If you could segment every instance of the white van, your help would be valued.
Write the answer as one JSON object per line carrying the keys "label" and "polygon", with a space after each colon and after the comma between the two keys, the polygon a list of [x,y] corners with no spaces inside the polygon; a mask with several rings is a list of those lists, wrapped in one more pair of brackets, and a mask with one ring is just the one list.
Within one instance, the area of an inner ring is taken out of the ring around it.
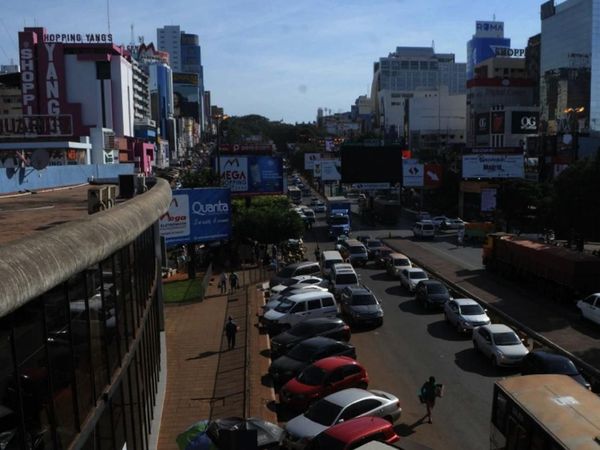
{"label": "white van", "polygon": [[386,265],[386,269],[388,274],[395,277],[399,277],[402,270],[413,266],[409,258],[405,255],[401,253],[393,253],[389,255]]}
{"label": "white van", "polygon": [[330,275],[331,284],[329,289],[337,298],[345,287],[350,286],[359,286],[359,278],[351,264],[347,263],[342,263],[340,264],[335,264],[332,269]]}
{"label": "white van", "polygon": [[320,263],[322,275],[325,277],[329,277],[333,265],[344,262],[340,252],[333,250],[329,250],[327,251],[323,251],[321,255],[321,259]]}
{"label": "white van", "polygon": [[425,221],[420,221],[415,223],[413,227],[413,231],[415,238],[434,238],[435,232],[435,227],[432,221],[427,221],[423,220]]}
{"label": "white van", "polygon": [[271,330],[283,330],[289,328],[297,323],[310,318],[325,317],[335,317],[338,313],[338,306],[333,295],[329,292],[323,291],[312,291],[310,292],[296,294],[286,298],[273,309],[268,310],[261,318],[262,325]]}

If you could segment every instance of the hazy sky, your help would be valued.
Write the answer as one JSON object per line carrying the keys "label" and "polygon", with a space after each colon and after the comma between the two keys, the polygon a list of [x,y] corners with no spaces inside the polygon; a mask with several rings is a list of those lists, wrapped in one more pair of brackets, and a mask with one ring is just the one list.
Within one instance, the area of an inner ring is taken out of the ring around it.
{"label": "hazy sky", "polygon": [[[524,48],[528,37],[540,31],[539,8],[543,0],[294,0],[110,0],[110,28],[116,43],[129,43],[133,23],[135,36],[144,36],[146,43],[156,42],[156,28],[165,25],[179,25],[187,32],[199,35],[205,76],[205,88],[211,91],[213,104],[223,106],[229,115],[260,114],[272,119],[289,122],[314,121],[318,107],[328,108],[336,112],[347,111],[359,95],[370,93],[373,63],[399,46],[430,46],[434,40],[436,52],[454,52],[459,62],[465,62],[466,44],[474,32],[476,20],[492,20],[494,13],[497,20],[505,22],[505,36],[512,38],[512,48]],[[107,0],[3,0],[0,16],[0,64],[9,63],[11,58],[18,62],[18,31],[25,26],[45,26],[49,33],[107,32]]]}

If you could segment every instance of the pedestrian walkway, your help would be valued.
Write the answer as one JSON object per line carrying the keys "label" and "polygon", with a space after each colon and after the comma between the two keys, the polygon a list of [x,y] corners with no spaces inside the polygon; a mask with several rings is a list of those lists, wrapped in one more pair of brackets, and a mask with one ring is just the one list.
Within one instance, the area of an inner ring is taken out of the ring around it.
{"label": "pedestrian walkway", "polygon": [[[235,416],[242,417],[257,416],[276,423],[276,415],[265,406],[274,399],[273,389],[261,383],[261,374],[266,372],[264,356],[260,355],[268,346],[268,337],[259,334],[258,328],[254,326],[256,321],[255,313],[262,298],[262,293],[255,288],[261,277],[257,269],[238,271],[241,288],[227,295],[221,295],[218,286],[218,274],[214,274],[204,301],[177,305],[170,305],[165,308],[165,323],[167,346],[167,386],[158,445],[159,450],[177,450],[176,437],[189,426],[199,420]],[[240,328],[236,337],[236,348],[227,351],[227,341],[223,332],[226,319],[230,314]]]}

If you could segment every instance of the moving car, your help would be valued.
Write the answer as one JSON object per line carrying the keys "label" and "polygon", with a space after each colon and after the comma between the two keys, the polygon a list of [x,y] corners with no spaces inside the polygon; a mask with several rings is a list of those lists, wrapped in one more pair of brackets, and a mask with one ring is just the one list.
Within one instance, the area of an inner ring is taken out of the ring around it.
{"label": "moving car", "polygon": [[339,235],[336,239],[335,245],[335,249],[338,251],[340,251],[342,247],[342,245],[346,240],[350,239],[350,237],[346,235]]}
{"label": "moving car", "polygon": [[327,209],[325,203],[321,201],[317,201],[316,203],[311,205],[314,212],[317,213],[326,213]]}
{"label": "moving car", "polygon": [[367,248],[368,258],[369,260],[373,260],[377,256],[378,252],[386,247],[381,240],[377,239],[368,239],[365,244],[366,250]]}
{"label": "moving car", "polygon": [[447,217],[443,215],[441,216],[436,216],[431,219],[431,220],[433,223],[435,228],[441,228],[443,222],[449,219]]}
{"label": "moving car", "polygon": [[459,333],[468,332],[472,331],[476,327],[490,324],[491,322],[484,309],[474,300],[466,298],[448,300],[444,306],[445,321],[455,326]]}
{"label": "moving car", "polygon": [[331,282],[330,285],[330,290],[337,298],[345,287],[350,286],[355,286],[359,285],[359,278],[351,264],[345,263],[336,264],[332,267],[330,275]]}
{"label": "moving car", "polygon": [[390,260],[390,255],[391,255],[395,252],[391,248],[385,247],[378,251],[374,259],[375,266],[378,268],[386,268],[389,260]]}
{"label": "moving car", "polygon": [[592,321],[600,325],[600,293],[596,293],[589,296],[584,299],[578,301],[576,305],[580,310],[582,317]]}
{"label": "moving car", "polygon": [[446,286],[441,282],[437,280],[423,280],[417,284],[415,292],[415,299],[422,304],[424,308],[428,310],[433,309],[442,309],[445,303],[451,299],[450,294]]}
{"label": "moving car", "polygon": [[569,376],[588,389],[592,389],[590,383],[586,381],[573,362],[568,358],[564,356],[543,351],[532,351],[525,356],[521,362],[521,375],[542,374],[561,374]]}
{"label": "moving car", "polygon": [[321,270],[324,277],[330,278],[331,268],[336,264],[343,263],[344,261],[339,251],[335,250],[326,250],[321,252],[320,259]]}
{"label": "moving car", "polygon": [[298,450],[305,449],[312,438],[334,425],[357,417],[368,416],[382,417],[392,423],[400,417],[402,411],[398,398],[386,392],[375,390],[370,391],[356,388],[350,388],[328,395],[311,406],[305,413],[290,420],[285,427],[282,443],[287,449]]}
{"label": "moving car", "polygon": [[515,331],[506,325],[502,324],[491,324],[478,327],[473,331],[472,337],[474,349],[490,359],[494,366],[515,366],[520,364],[523,359],[529,352]]}
{"label": "moving car", "polygon": [[440,225],[440,229],[445,230],[451,229],[453,230],[464,229],[465,225],[465,223],[462,219],[458,218],[452,218],[454,219],[446,218]]}
{"label": "moving car", "polygon": [[276,285],[280,284],[284,281],[293,277],[303,275],[317,275],[321,272],[318,262],[304,261],[290,264],[285,267],[273,277],[271,279],[269,285],[270,289]]}
{"label": "moving car", "polygon": [[401,286],[405,287],[409,292],[415,292],[416,286],[420,281],[427,280],[428,278],[427,274],[421,269],[417,267],[412,267],[404,269],[400,272],[400,282]]}
{"label": "moving car", "polygon": [[350,323],[354,325],[363,324],[371,324],[382,325],[384,313],[380,303],[376,297],[367,287],[361,286],[348,286],[341,291],[340,298],[340,313],[348,318]]}
{"label": "moving car", "polygon": [[296,377],[285,384],[281,389],[279,393],[280,402],[294,409],[304,411],[309,405],[326,396],[344,389],[355,387],[363,389],[367,388],[369,381],[368,375],[364,367],[355,360],[345,356],[333,356],[318,360],[306,368]]}
{"label": "moving car", "polygon": [[335,425],[325,430],[310,441],[307,450],[354,450],[366,443],[376,441],[391,444],[398,441],[400,438],[396,433],[391,423],[386,420],[379,417],[368,416],[351,419]]}
{"label": "moving car", "polygon": [[286,353],[302,341],[309,338],[317,336],[327,337],[339,341],[349,341],[351,337],[351,331],[349,326],[340,318],[329,318],[324,317],[320,318],[308,319],[297,324],[288,330],[281,333],[271,339],[271,359]]}
{"label": "moving car", "polygon": [[433,222],[429,221],[419,221],[415,223],[412,229],[415,238],[419,239],[428,238],[435,238],[435,228]]}
{"label": "moving car", "polygon": [[347,343],[320,336],[307,339],[301,342],[292,349],[286,354],[274,360],[269,367],[269,374],[276,383],[284,383],[296,376],[306,367],[312,363],[320,359],[331,356],[349,356],[356,360],[356,352],[355,347]]}
{"label": "moving car", "polygon": [[387,261],[386,268],[388,275],[399,277],[402,270],[412,267],[412,263],[408,257],[401,253],[391,253]]}
{"label": "moving car", "polygon": [[305,207],[304,209],[303,207],[303,212],[304,214],[307,219],[308,223],[313,224],[316,222],[316,217],[315,212],[313,209]]}
{"label": "moving car", "polygon": [[367,248],[359,241],[355,239],[347,239],[340,244],[340,253],[344,259],[353,265],[360,265],[365,266],[369,259]]}

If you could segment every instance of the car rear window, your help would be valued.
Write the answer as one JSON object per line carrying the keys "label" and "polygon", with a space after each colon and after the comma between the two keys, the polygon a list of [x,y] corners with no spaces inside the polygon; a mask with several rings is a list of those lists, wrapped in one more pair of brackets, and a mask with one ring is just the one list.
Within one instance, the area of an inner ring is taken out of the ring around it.
{"label": "car rear window", "polygon": [[343,263],[343,260],[339,259],[333,259],[325,261],[325,268],[326,268],[330,269],[334,264]]}
{"label": "car rear window", "polygon": [[336,280],[335,280],[337,284],[344,284],[342,285],[351,284],[357,284],[357,278],[355,274],[353,273],[349,273],[347,274],[339,274],[336,276]]}
{"label": "car rear window", "polygon": [[422,227],[423,230],[428,231],[434,230],[434,228],[433,224],[423,224]]}
{"label": "car rear window", "polygon": [[432,284],[428,286],[427,285],[428,292],[431,294],[445,294],[448,292],[445,286],[444,286],[440,284]]}
{"label": "car rear window", "polygon": [[366,249],[362,246],[352,246],[354,247],[350,247],[350,253],[353,254],[360,254],[365,253]]}
{"label": "car rear window", "polygon": [[326,426],[331,426],[341,411],[342,407],[326,400],[322,399],[309,408],[307,412],[305,413],[305,417],[319,424]]}
{"label": "car rear window", "polygon": [[423,279],[427,278],[426,274],[424,272],[420,271],[412,271],[410,272],[409,273],[409,278],[412,279]]}
{"label": "car rear window", "polygon": [[408,266],[409,264],[409,263],[408,259],[404,258],[394,259],[394,265],[397,266]]}

